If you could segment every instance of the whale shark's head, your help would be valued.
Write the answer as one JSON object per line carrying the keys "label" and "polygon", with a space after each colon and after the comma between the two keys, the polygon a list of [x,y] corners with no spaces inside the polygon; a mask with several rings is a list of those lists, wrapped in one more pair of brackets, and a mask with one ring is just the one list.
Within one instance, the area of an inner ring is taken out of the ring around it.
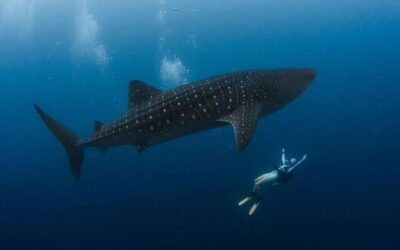
{"label": "whale shark's head", "polygon": [[304,69],[290,69],[282,70],[280,74],[281,74],[280,79],[276,83],[278,90],[279,101],[282,105],[287,103],[302,93],[311,83],[315,79],[316,75],[316,71],[312,69],[306,68]]}
{"label": "whale shark's head", "polygon": [[258,75],[255,93],[257,95],[257,99],[263,104],[263,113],[270,113],[284,106],[302,93],[312,82],[316,76],[316,72],[314,69],[306,68],[291,68],[287,69],[280,69],[260,71],[256,74]]}

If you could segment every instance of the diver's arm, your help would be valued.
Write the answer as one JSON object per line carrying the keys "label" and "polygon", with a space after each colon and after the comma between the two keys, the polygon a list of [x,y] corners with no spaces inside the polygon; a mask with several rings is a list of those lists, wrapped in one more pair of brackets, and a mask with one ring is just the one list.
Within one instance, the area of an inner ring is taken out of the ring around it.
{"label": "diver's arm", "polygon": [[285,154],[285,150],[286,149],[282,148],[282,156],[281,157],[282,165],[285,165],[286,161]]}
{"label": "diver's arm", "polygon": [[289,169],[288,171],[291,172],[292,171],[299,165],[307,158],[307,154],[305,154],[302,158],[301,160],[300,160],[294,165],[290,168]]}

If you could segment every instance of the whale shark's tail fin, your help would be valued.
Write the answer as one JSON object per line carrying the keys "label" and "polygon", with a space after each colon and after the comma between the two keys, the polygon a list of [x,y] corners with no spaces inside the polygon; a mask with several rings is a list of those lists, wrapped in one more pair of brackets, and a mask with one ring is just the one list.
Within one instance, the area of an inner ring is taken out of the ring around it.
{"label": "whale shark's tail fin", "polygon": [[61,144],[62,144],[68,155],[69,161],[70,166],[73,174],[76,179],[79,180],[80,173],[83,160],[84,156],[83,149],[82,147],[78,145],[79,137],[74,134],[71,130],[67,128],[59,122],[54,119],[46,113],[38,106],[35,103],[34,107],[47,127],[53,134]]}

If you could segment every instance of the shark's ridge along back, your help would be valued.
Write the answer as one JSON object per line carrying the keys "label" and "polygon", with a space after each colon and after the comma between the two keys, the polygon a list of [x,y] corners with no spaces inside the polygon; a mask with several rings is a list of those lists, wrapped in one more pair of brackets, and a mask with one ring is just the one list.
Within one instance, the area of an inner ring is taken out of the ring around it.
{"label": "shark's ridge along back", "polygon": [[94,131],[89,137],[80,139],[73,132],[51,117],[35,104],[36,109],[45,124],[63,146],[67,153],[73,174],[78,180],[83,160],[83,148],[88,147],[97,147],[104,152],[108,147],[131,144],[140,152],[150,146],[180,137],[229,124],[233,127],[237,150],[242,151],[250,143],[256,128],[258,118],[272,113],[283,107],[304,91],[315,78],[316,72],[311,69],[295,69],[253,70],[230,73],[183,85],[167,91],[161,90],[139,80],[131,81],[129,85],[128,107],[126,113],[111,123],[106,125],[95,120]]}

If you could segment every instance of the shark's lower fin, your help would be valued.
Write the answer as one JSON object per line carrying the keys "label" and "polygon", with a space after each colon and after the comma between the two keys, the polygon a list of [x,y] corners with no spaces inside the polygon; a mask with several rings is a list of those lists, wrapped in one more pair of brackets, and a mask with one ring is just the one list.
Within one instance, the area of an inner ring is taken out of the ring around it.
{"label": "shark's lower fin", "polygon": [[256,126],[261,108],[261,105],[253,101],[250,101],[244,104],[243,104],[230,114],[226,116],[219,119],[219,121],[224,122],[230,123],[234,129],[235,134],[236,146],[239,151],[243,151],[245,147],[249,144],[253,136]]}
{"label": "shark's lower fin", "polygon": [[79,139],[74,133],[59,122],[54,119],[46,113],[38,106],[34,104],[36,110],[47,127],[53,134],[61,144],[62,144],[68,155],[70,167],[75,178],[78,180],[80,175],[81,167],[84,157],[83,148],[78,145]]}

